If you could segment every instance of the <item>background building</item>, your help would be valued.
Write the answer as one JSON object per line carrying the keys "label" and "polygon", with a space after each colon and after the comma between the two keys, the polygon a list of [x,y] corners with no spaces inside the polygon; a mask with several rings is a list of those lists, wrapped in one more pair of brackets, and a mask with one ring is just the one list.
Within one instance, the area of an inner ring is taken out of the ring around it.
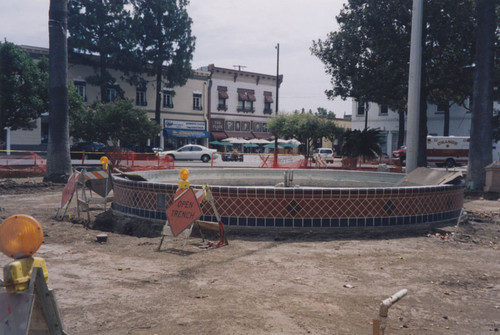
{"label": "background building", "polygon": [[[275,115],[276,76],[244,71],[237,69],[229,69],[216,67],[212,64],[207,67],[201,69],[210,72],[210,79],[208,93],[208,113],[210,134],[212,139],[223,139],[229,137],[254,138],[268,138],[273,135],[267,131],[267,120]],[[280,84],[284,76],[279,76]]]}
{"label": "background building", "polygon": [[[184,86],[162,87],[161,106],[161,119],[162,127],[160,147],[168,149],[176,148],[189,143],[194,144],[208,145],[209,139],[221,139],[229,137],[258,138],[268,138],[272,136],[267,129],[267,120],[275,114],[276,76],[231,69],[219,68],[211,65],[194,71]],[[111,101],[121,96],[134,101],[136,107],[147,112],[152,121],[155,116],[155,77],[144,74],[141,76],[145,83],[141,86],[134,86],[124,79],[124,73],[118,70],[108,69],[115,81],[107,86],[105,100]],[[86,78],[96,73],[97,69],[90,65],[70,57],[68,69],[68,83],[72,83],[85,102],[90,105],[95,101],[102,101],[100,87],[87,82]],[[24,129],[11,132],[12,149],[27,150],[46,150],[46,142],[48,138],[48,116],[46,115],[34,122],[34,129]],[[49,56],[48,48],[21,46],[35,60]]]}

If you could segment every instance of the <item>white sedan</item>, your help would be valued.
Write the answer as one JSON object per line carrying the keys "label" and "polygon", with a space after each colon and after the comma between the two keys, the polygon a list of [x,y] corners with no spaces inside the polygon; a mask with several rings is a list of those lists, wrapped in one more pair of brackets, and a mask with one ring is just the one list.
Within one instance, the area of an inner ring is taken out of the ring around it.
{"label": "white sedan", "polygon": [[164,151],[158,153],[159,157],[163,157],[167,156],[167,155],[171,157],[175,160],[200,160],[203,162],[209,162],[213,156],[214,160],[217,156],[215,154],[216,150],[205,147],[200,145],[190,144],[191,145],[186,145],[176,150]]}

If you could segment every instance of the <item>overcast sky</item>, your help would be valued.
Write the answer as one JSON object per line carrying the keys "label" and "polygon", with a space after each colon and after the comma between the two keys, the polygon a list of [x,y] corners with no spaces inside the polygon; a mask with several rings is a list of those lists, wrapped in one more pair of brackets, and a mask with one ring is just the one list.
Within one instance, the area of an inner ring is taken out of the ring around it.
{"label": "overcast sky", "polygon": [[[309,50],[313,40],[324,39],[328,32],[338,29],[335,18],[339,13],[345,0],[254,0],[250,1],[228,0],[191,0],[188,11],[193,21],[193,33],[196,37],[196,48],[193,60],[193,69],[212,64],[218,67],[232,68],[236,65],[245,66],[244,70],[248,71],[275,75],[277,62],[276,45],[280,43],[280,73],[285,77],[279,92],[279,110],[288,112],[302,108],[316,110],[318,106],[336,112],[338,118],[351,113],[351,102],[339,100],[331,101],[326,98],[324,91],[330,88],[330,78],[325,74],[323,65]],[[12,43],[44,47],[48,47],[48,16],[49,0],[0,0],[0,37]]]}

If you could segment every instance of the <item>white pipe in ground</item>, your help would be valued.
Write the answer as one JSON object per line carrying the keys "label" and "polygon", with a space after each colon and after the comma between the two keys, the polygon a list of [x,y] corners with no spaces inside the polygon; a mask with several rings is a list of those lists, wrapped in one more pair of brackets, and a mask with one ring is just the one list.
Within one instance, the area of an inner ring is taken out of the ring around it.
{"label": "white pipe in ground", "polygon": [[403,298],[407,293],[407,289],[403,289],[398,292],[390,297],[382,301],[379,311],[379,319],[374,319],[373,324],[373,335],[384,335],[385,332],[388,313],[390,307],[397,302]]}

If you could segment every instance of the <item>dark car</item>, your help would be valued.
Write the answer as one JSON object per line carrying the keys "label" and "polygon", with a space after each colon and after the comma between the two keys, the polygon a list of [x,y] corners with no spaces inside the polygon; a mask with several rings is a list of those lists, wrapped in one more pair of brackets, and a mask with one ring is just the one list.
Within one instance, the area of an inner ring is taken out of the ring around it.
{"label": "dark car", "polygon": [[104,156],[107,149],[106,145],[100,142],[80,142],[71,146],[70,150],[72,159],[100,159],[101,156]]}

